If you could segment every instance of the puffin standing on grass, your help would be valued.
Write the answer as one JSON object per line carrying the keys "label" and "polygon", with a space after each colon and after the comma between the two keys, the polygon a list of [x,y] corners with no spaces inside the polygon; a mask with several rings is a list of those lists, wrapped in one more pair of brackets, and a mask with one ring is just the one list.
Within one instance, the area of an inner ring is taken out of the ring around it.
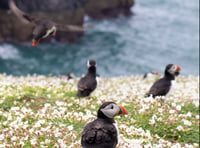
{"label": "puffin standing on grass", "polygon": [[165,72],[164,77],[156,81],[152,86],[149,91],[147,95],[148,96],[152,95],[152,97],[161,96],[166,96],[170,91],[173,86],[171,85],[173,85],[175,81],[175,77],[178,76],[181,69],[180,66],[172,64],[168,64],[165,69]]}
{"label": "puffin standing on grass", "polygon": [[82,148],[116,148],[116,146],[118,143],[118,129],[114,120],[114,116],[119,115],[123,115],[128,114],[127,110],[124,107],[120,106],[113,102],[104,102],[99,109],[97,113],[97,119],[87,124],[84,128],[82,133],[81,142]]}
{"label": "puffin standing on grass", "polygon": [[34,17],[20,10],[15,4],[14,0],[9,0],[9,6],[13,13],[23,22],[27,24],[28,23],[33,23],[35,26],[33,33],[32,46],[36,46],[39,42],[40,40],[49,36],[55,36],[57,30],[62,31],[68,31],[83,32],[84,30],[82,27],[73,25],[65,25],[56,23],[52,21],[39,18]]}
{"label": "puffin standing on grass", "polygon": [[87,65],[88,67],[88,71],[86,75],[79,80],[78,84],[77,88],[78,86],[78,92],[77,96],[80,97],[86,97],[90,95],[96,88],[97,87],[96,72],[96,61],[94,60],[89,60]]}

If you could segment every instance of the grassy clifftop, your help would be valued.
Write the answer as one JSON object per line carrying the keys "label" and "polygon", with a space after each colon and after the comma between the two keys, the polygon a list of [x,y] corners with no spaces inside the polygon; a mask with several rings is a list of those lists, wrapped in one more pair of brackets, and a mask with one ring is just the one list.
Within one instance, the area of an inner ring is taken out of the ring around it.
{"label": "grassy clifftop", "polygon": [[153,99],[150,97],[144,99],[144,95],[155,80],[156,79],[147,79],[143,80],[141,76],[122,77],[110,78],[101,78],[97,88],[90,98],[82,98],[80,99],[76,97],[76,87],[78,79],[68,81],[64,78],[39,76],[35,75],[31,76],[19,77],[0,75],[0,147],[4,146],[11,147],[55,147],[80,148],[80,138],[81,132],[86,123],[96,118],[96,112],[101,104],[105,101],[113,101],[124,106],[128,110],[129,114],[124,117],[115,117],[120,132],[118,148],[149,147],[199,147],[199,77],[193,76],[179,76],[177,79],[177,88],[169,96],[165,98],[165,102],[162,102],[160,98]]}

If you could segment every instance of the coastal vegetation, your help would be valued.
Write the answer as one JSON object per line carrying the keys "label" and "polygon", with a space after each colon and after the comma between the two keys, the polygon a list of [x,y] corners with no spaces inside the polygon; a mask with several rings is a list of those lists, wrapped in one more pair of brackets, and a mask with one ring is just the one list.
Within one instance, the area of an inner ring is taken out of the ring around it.
{"label": "coastal vegetation", "polygon": [[97,88],[89,98],[79,98],[76,96],[77,92],[77,83],[79,78],[68,80],[63,77],[62,78],[51,76],[34,75],[20,76],[20,77],[2,74],[0,76],[0,147],[56,147],[79,148],[82,129],[87,123],[95,119],[97,110],[102,103],[106,101],[113,101],[125,107],[129,113],[128,115],[115,118],[120,132],[119,139],[118,148],[149,147],[199,147],[199,76],[179,76],[177,79],[177,85],[175,90],[167,97],[158,97],[154,99],[151,97],[144,97],[146,93],[156,78],[144,79],[140,76],[119,77],[107,78],[100,78]]}

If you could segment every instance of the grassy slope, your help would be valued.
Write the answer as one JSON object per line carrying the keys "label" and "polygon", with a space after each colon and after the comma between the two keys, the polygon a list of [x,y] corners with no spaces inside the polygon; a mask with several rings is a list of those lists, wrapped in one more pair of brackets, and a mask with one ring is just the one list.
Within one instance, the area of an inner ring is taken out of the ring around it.
{"label": "grassy slope", "polygon": [[153,147],[158,146],[186,146],[189,144],[194,147],[198,147],[199,139],[199,108],[198,104],[199,94],[199,77],[190,76],[188,77],[178,77],[177,82],[178,84],[176,89],[171,95],[167,97],[165,103],[160,99],[144,98],[144,96],[155,79],[151,79],[143,80],[141,76],[110,78],[102,78],[96,90],[90,98],[84,98],[80,99],[76,97],[76,86],[78,79],[73,81],[69,81],[55,77],[34,76],[18,77],[0,75],[0,136],[0,144],[9,146],[28,147],[34,146],[38,147],[46,146],[50,147],[67,145],[67,147],[80,147],[80,135],[84,125],[95,118],[96,112],[100,105],[105,101],[113,101],[124,106],[128,110],[129,115],[125,117],[115,117],[121,134],[118,147],[136,147],[148,145]]}

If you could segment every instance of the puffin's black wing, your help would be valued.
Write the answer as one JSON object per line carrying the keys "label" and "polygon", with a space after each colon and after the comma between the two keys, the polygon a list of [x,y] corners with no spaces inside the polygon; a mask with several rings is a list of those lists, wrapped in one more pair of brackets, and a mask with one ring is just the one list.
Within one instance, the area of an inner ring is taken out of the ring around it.
{"label": "puffin's black wing", "polygon": [[18,8],[13,0],[9,0],[9,6],[10,8],[13,12],[22,22],[27,23],[31,23],[29,22],[35,23],[36,19],[30,15],[24,12]]}
{"label": "puffin's black wing", "polygon": [[92,91],[96,88],[97,84],[96,78],[94,77],[86,76],[82,78],[81,78],[79,82],[78,83],[78,96],[81,97],[89,96]]}
{"label": "puffin's black wing", "polygon": [[56,24],[56,28],[57,27],[59,31],[63,31],[74,32],[83,32],[84,30],[84,28],[80,26],[74,25],[70,25]]}
{"label": "puffin's black wing", "polygon": [[163,78],[159,80],[154,83],[150,89],[149,94],[148,92],[149,97],[151,94],[153,97],[158,96],[164,96],[169,92],[171,84],[170,80],[166,79],[167,78]]}
{"label": "puffin's black wing", "polygon": [[115,148],[118,142],[117,137],[117,131],[114,125],[113,124],[109,124],[105,122],[101,121],[101,119],[98,119],[94,121],[87,124],[83,131],[81,140],[81,144],[83,148]]}

